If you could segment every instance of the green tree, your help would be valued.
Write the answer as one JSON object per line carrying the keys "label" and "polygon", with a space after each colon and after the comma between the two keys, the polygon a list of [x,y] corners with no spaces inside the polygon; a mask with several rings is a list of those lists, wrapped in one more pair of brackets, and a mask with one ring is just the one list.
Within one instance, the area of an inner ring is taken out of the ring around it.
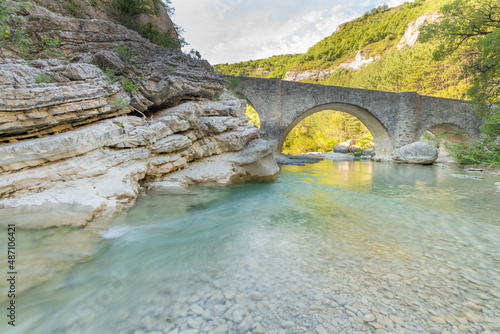
{"label": "green tree", "polygon": [[9,25],[8,25],[10,13],[11,13],[11,9],[9,8],[5,2],[5,0],[0,0],[0,38],[3,39],[7,39],[10,35],[11,30]]}
{"label": "green tree", "polygon": [[442,21],[423,27],[419,40],[423,42],[432,41],[437,42],[437,47],[433,53],[434,59],[441,60],[453,54],[457,54],[463,63],[465,76],[469,76],[472,82],[469,95],[482,113],[492,113],[491,104],[500,102],[500,56],[498,52],[500,48],[500,2],[496,0],[456,0],[449,4],[442,7]]}
{"label": "green tree", "polygon": [[500,135],[500,113],[499,109],[500,99],[500,2],[496,0],[456,0],[442,8],[443,19],[439,22],[424,27],[420,41],[437,41],[437,46],[433,55],[435,59],[442,59],[453,53],[460,55],[463,61],[464,75],[471,79],[471,86],[468,93],[480,114],[485,120],[482,129],[482,135],[480,139],[449,147],[450,153],[462,164],[489,164],[500,168],[500,148],[497,140]]}

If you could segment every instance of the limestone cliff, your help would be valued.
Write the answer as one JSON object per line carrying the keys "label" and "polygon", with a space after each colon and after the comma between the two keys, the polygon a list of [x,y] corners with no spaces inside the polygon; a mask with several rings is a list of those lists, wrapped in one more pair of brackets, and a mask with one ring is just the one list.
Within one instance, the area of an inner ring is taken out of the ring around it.
{"label": "limestone cliff", "polygon": [[358,70],[370,63],[371,63],[379,59],[381,56],[379,55],[366,58],[367,50],[360,50],[354,59],[340,64],[337,66],[332,67],[328,69],[313,69],[302,71],[296,71],[293,69],[286,73],[284,80],[289,81],[299,81],[311,79],[325,79],[332,75],[335,71],[341,68],[347,69]]}

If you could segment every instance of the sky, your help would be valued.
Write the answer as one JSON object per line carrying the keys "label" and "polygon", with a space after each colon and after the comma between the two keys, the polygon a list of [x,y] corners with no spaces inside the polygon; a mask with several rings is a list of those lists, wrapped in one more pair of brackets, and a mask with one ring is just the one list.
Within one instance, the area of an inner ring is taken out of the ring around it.
{"label": "sky", "polygon": [[313,45],[334,32],[338,25],[356,18],[375,7],[386,4],[390,7],[396,6],[412,0],[367,0],[357,1],[335,0],[170,0],[176,11],[172,19],[179,26],[184,29],[182,35],[189,44],[183,49],[187,51],[194,49],[200,52],[202,56],[212,64],[229,63],[266,58],[275,55],[306,52]]}

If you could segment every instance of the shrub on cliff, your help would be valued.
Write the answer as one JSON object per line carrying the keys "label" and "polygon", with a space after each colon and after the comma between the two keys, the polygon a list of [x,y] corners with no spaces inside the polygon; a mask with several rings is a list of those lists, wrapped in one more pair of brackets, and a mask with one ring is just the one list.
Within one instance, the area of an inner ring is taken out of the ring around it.
{"label": "shrub on cliff", "polygon": [[159,0],[114,0],[113,6],[121,13],[131,15],[136,14],[140,14],[144,13],[156,15],[158,14],[158,5],[164,4]]}
{"label": "shrub on cliff", "polygon": [[172,34],[159,31],[152,23],[148,23],[145,25],[138,25],[133,23],[133,16],[142,14],[159,15],[159,9],[162,5],[171,17],[175,11],[171,4],[170,0],[163,1],[159,0],[114,0],[113,5],[119,15],[120,23],[129,28],[137,31],[143,37],[158,45],[171,48],[180,48],[186,44],[184,40],[180,35],[182,29],[174,24],[174,28],[177,33]]}

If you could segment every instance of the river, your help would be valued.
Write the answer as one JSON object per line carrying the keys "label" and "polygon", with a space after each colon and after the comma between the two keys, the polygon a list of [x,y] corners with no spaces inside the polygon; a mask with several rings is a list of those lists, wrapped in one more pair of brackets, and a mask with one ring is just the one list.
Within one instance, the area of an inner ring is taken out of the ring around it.
{"label": "river", "polygon": [[[109,228],[102,233],[97,252],[91,259],[56,277],[21,294],[16,301],[18,305],[16,327],[8,326],[2,314],[1,333],[156,333],[319,333],[499,333],[500,328],[500,192],[495,184],[500,178],[489,175],[445,168],[356,161],[336,162],[326,161],[304,166],[284,166],[276,182],[239,184],[227,187],[192,187],[189,193],[170,194],[152,193],[142,195],[133,208],[115,218]],[[458,178],[450,174],[477,175],[485,179]],[[71,262],[67,255],[60,262]]]}

